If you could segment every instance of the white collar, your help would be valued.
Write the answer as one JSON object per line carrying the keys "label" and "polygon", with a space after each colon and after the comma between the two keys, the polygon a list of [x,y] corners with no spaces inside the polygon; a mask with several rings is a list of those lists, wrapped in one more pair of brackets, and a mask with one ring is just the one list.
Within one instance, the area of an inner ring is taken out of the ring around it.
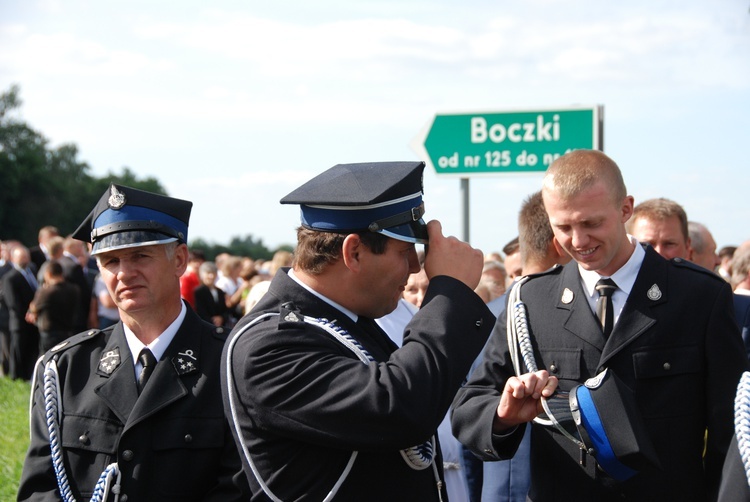
{"label": "white collar", "polygon": [[[634,245],[634,249],[628,261],[610,277],[616,283],[618,288],[624,292],[626,297],[630,294],[645,256],[645,251],[642,245],[632,236],[628,235],[629,242]],[[598,296],[595,290],[595,286],[598,280],[604,277],[595,271],[585,270],[579,265],[578,266],[583,286],[590,298]]]}
{"label": "white collar", "polygon": [[187,310],[184,303],[181,300],[181,310],[176,319],[154,340],[150,344],[146,345],[138,339],[131,329],[123,323],[123,327],[127,343],[133,357],[136,368],[136,376],[140,370],[140,365],[137,358],[143,348],[148,346],[157,361],[159,361],[179,329],[185,318]]}
{"label": "white collar", "polygon": [[288,276],[298,284],[306,290],[315,296],[343,313],[349,317],[352,321],[356,322],[359,316],[353,312],[330,299],[321,294],[300,280],[300,278],[296,276],[293,269],[290,268],[288,272]]}

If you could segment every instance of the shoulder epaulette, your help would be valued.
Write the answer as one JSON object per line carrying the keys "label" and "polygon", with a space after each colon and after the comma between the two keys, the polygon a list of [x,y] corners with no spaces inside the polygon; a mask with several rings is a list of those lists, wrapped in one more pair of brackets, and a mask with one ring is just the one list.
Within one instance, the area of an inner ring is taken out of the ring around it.
{"label": "shoulder epaulette", "polygon": [[229,334],[230,330],[221,326],[213,326],[212,331],[213,336],[218,339],[224,341],[226,340]]}
{"label": "shoulder epaulette", "polygon": [[547,275],[549,275],[561,272],[563,268],[560,264],[555,264],[550,268],[544,271],[526,275],[521,277],[527,277],[530,279]]}
{"label": "shoulder epaulette", "polygon": [[688,260],[681,258],[677,257],[670,260],[670,262],[676,266],[696,271],[720,281],[726,282],[722,277],[715,273]]}
{"label": "shoulder epaulette", "polygon": [[304,326],[304,317],[294,304],[290,302],[282,304],[279,310],[279,329],[298,329]]}
{"label": "shoulder epaulette", "polygon": [[68,338],[51,348],[44,356],[44,361],[46,362],[57,354],[65,351],[72,347],[74,347],[90,340],[98,338],[98,336],[103,334],[107,331],[111,331],[111,328],[107,328],[106,330],[94,329],[79,333]]}

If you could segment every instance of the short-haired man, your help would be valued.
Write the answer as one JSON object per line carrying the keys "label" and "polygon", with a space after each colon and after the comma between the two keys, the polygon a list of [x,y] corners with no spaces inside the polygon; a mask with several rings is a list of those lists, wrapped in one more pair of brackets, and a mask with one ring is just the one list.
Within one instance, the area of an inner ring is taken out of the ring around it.
{"label": "short-haired man", "polygon": [[690,239],[688,231],[688,222],[686,213],[681,205],[669,199],[663,198],[656,198],[644,201],[635,206],[632,218],[627,222],[626,227],[629,233],[635,237],[639,242],[649,244],[661,255],[668,260],[677,257],[687,259],[690,252]]}
{"label": "short-haired man", "polygon": [[38,366],[31,413],[31,442],[23,469],[17,500],[126,500],[247,501],[248,488],[222,406],[218,364],[227,334],[202,321],[180,298],[179,279],[188,264],[187,231],[192,203],[113,184],[74,234],[76,238],[93,243],[92,253],[96,258],[102,278],[119,310],[121,321],[105,330],[91,330],[71,337],[49,350]]}
{"label": "short-haired man", "polygon": [[[446,499],[439,448],[432,440],[455,394],[491,331],[494,317],[473,290],[480,280],[483,253],[452,237],[443,237],[440,222],[422,223],[422,162],[339,164],[318,175],[282,199],[282,203],[301,204],[301,221],[292,269],[283,268],[274,277],[269,289],[253,310],[234,329],[226,345],[222,378],[226,410],[232,421],[255,500],[405,500],[436,501]],[[430,282],[424,300],[406,329],[401,349],[372,321],[396,309],[409,275],[420,270],[415,244],[430,240],[424,266]]]}
{"label": "short-haired man", "polygon": [[692,262],[709,270],[716,272],[720,262],[719,256],[717,254],[717,245],[711,233],[706,226],[698,222],[692,221],[688,221],[688,230],[691,246],[689,258]]}
{"label": "short-haired man", "polygon": [[[456,396],[453,421],[454,431],[475,453],[488,460],[511,458],[529,422],[543,411],[541,397],[550,398],[556,389],[566,392],[607,370],[633,391],[632,416],[643,420],[642,440],[653,445],[655,467],[645,464],[623,476],[605,472],[596,461],[597,450],[584,449],[554,428],[536,423],[532,424],[530,501],[577,500],[707,500],[716,496],[724,457],[733,431],[733,400],[737,383],[747,364],[732,311],[731,290],[719,276],[684,260],[668,261],[626,234],[625,223],[633,214],[633,198],[628,195],[618,166],[602,152],[577,149],[555,160],[546,173],[541,193],[556,240],[574,261],[531,278],[520,287],[538,371],[515,375],[508,348],[505,315],[500,318],[490,340],[483,364]],[[598,296],[604,300],[608,291],[613,293],[601,320],[594,314]]]}

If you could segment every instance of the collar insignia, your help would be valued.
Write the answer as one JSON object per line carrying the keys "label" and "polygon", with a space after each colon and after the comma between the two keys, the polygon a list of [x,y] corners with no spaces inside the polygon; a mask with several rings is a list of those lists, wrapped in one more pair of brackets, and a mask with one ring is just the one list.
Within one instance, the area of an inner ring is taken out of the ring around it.
{"label": "collar insignia", "polygon": [[562,295],[561,300],[562,304],[569,304],[573,301],[574,297],[574,293],[569,288],[565,288]]}
{"label": "collar insignia", "polygon": [[662,293],[657,284],[655,284],[651,286],[652,287],[648,290],[647,295],[648,299],[655,301],[659,300],[662,296]]}
{"label": "collar insignia", "polygon": [[171,359],[173,365],[178,374],[181,375],[191,373],[198,370],[198,361],[192,349],[185,349]]}
{"label": "collar insignia", "polygon": [[108,203],[109,207],[116,210],[121,208],[125,205],[126,201],[125,194],[121,192],[113,185],[111,187],[111,194],[108,199]]}
{"label": "collar insignia", "polygon": [[289,312],[284,318],[285,321],[292,322],[299,322],[300,320],[298,316],[293,312]]}
{"label": "collar insignia", "polygon": [[119,366],[121,361],[119,351],[119,347],[116,347],[112,350],[108,351],[103,354],[100,360],[98,368],[100,371],[108,375],[109,375]]}

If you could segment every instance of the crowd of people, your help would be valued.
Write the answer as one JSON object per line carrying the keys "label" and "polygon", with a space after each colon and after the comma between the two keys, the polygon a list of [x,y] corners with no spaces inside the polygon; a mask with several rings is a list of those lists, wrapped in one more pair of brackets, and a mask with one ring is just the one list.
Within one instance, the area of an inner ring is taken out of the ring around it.
{"label": "crowd of people", "polygon": [[51,500],[62,495],[105,500],[111,491],[122,500],[158,500],[179,495],[183,500],[383,500],[520,501],[589,500],[750,500],[742,434],[734,428],[736,407],[750,408],[737,393],[750,361],[750,240],[719,249],[708,227],[690,219],[680,203],[660,197],[635,203],[615,162],[599,151],[577,150],[553,162],[539,190],[522,201],[517,222],[518,235],[497,252],[487,254],[443,233],[439,221],[423,221],[422,162],[340,164],[318,175],[280,201],[301,206],[296,252],[279,252],[268,262],[224,254],[211,261],[186,245],[191,203],[113,184],[73,236],[61,237],[53,226],[40,229],[38,245],[30,249],[15,241],[2,241],[0,316],[2,372],[11,378],[34,379],[30,445],[19,489],[19,500]]}
{"label": "crowd of people", "polygon": [[[0,375],[15,379],[31,380],[34,362],[48,350],[74,334],[91,329],[104,329],[117,323],[120,318],[117,306],[102,280],[95,258],[90,255],[90,246],[71,236],[62,237],[55,226],[46,226],[39,230],[37,245],[29,248],[17,240],[7,239],[0,243]],[[181,297],[205,320],[217,326],[229,329],[248,311],[265,291],[272,275],[280,268],[291,265],[291,252],[278,250],[270,261],[221,253],[212,261],[207,261],[202,250],[191,250],[188,268],[180,278]]]}

